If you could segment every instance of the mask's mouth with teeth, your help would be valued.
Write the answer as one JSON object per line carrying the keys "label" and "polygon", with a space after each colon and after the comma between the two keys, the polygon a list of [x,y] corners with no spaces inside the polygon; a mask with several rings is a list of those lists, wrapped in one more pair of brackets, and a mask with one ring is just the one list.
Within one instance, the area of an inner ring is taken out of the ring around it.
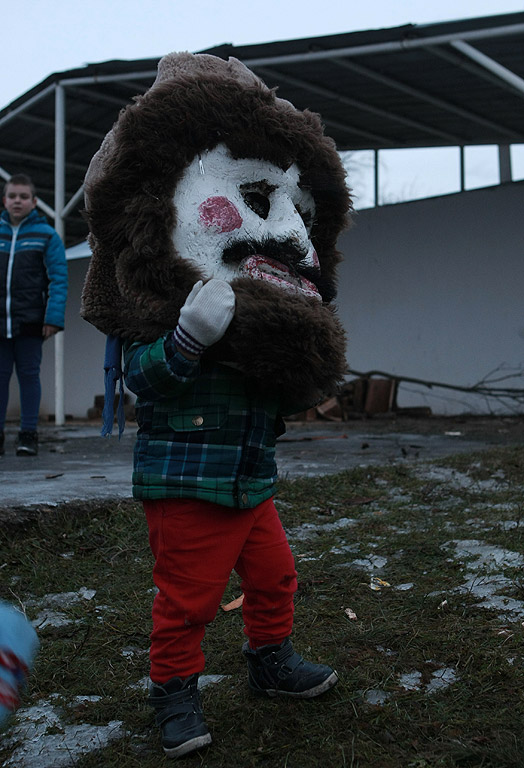
{"label": "mask's mouth with teeth", "polygon": [[281,289],[291,293],[300,294],[322,301],[321,296],[314,283],[299,274],[281,262],[272,258],[258,254],[246,257],[239,263],[239,276],[246,277],[257,280],[263,280],[280,288]]}

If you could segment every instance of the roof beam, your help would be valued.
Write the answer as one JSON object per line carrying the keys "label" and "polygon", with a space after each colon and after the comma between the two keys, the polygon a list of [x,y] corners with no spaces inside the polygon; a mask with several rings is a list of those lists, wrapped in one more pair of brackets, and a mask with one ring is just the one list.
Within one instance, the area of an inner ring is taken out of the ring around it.
{"label": "roof beam", "polygon": [[126,81],[122,83],[124,87],[132,91],[133,94],[144,93],[150,86],[150,84],[146,85],[142,82],[138,81]]}
{"label": "roof beam", "polygon": [[470,60],[468,60],[448,48],[429,46],[427,52],[448,62],[455,67],[459,67],[464,71],[470,72],[476,77],[481,77],[486,81],[497,87],[509,91],[513,89],[508,85],[487,71],[481,68]]}
{"label": "roof beam", "polygon": [[64,219],[68,216],[78,202],[79,200],[83,199],[84,185],[82,184],[71,197],[68,202],[64,207],[62,211],[62,215]]}
{"label": "roof beam", "polygon": [[521,97],[524,96],[524,79],[520,77],[510,70],[462,40],[457,40],[450,43],[453,48],[472,60],[486,70],[492,73],[499,79],[507,83],[518,92]]}
{"label": "roof beam", "polygon": [[14,108],[1,118],[0,119],[0,127],[11,121],[14,118],[18,116],[23,112],[24,112],[32,106],[54,92],[55,88],[55,84],[52,84],[34,96],[30,98],[18,107]]}
{"label": "roof beam", "polygon": [[400,140],[394,140],[376,133],[368,131],[331,119],[327,119],[322,116],[322,122],[326,127],[330,127],[345,133],[362,136],[367,139],[371,139],[375,142],[379,142],[383,145],[393,147],[397,147],[401,143]]}
{"label": "roof beam", "polygon": [[78,98],[82,101],[91,101],[95,103],[104,102],[120,109],[125,105],[122,99],[117,97],[112,96],[90,89],[83,89],[70,86],[67,89],[67,94]]}
{"label": "roof beam", "polygon": [[[370,69],[353,61],[347,61],[336,57],[332,60],[337,65],[350,71],[354,71],[360,74],[420,100],[423,100],[445,111],[451,112],[477,124],[481,124],[513,139],[521,141],[522,137],[504,126],[489,120],[457,105],[425,92]],[[441,49],[429,48],[430,52],[438,55],[442,53]],[[458,57],[452,56],[454,64],[458,62]],[[464,140],[459,140],[456,144],[462,144]]]}
{"label": "roof beam", "polygon": [[266,70],[260,66],[255,69],[266,77],[271,77],[277,80],[293,85],[302,89],[359,109],[376,115],[390,121],[392,120],[416,129],[444,139],[455,144],[462,144],[463,138],[445,132],[406,117],[397,113],[389,112],[361,101],[343,95],[339,93],[326,88],[282,73],[278,71],[271,69]]}
{"label": "roof beam", "polygon": [[337,57],[355,57],[381,53],[393,53],[408,50],[412,48],[427,47],[433,45],[447,44],[455,40],[477,40],[505,36],[524,32],[524,23],[483,29],[451,33],[424,38],[407,39],[391,42],[339,48],[295,54],[289,54],[278,56],[270,56],[248,59],[242,59],[243,63],[250,67],[269,66],[291,63],[309,62]]}
{"label": "roof beam", "polygon": [[[71,123],[66,125],[66,132],[72,132],[92,138],[103,139],[104,133],[87,129]],[[49,119],[48,119],[24,112],[19,115],[20,119],[36,124],[37,124],[54,129],[54,121]]]}
{"label": "roof beam", "polygon": [[[6,148],[7,147],[0,147],[0,156],[3,157],[11,158],[18,161],[28,161],[37,164],[47,166],[54,168],[55,163],[53,156],[46,157],[25,152]],[[87,166],[74,163],[67,162],[67,168],[85,174]]]}
{"label": "roof beam", "polygon": [[99,75],[79,77],[65,78],[58,81],[58,84],[65,87],[72,86],[95,85],[99,83],[119,82],[136,79],[142,80],[146,78],[154,80],[158,74],[156,69],[140,72],[123,72],[118,74],[108,75]]}

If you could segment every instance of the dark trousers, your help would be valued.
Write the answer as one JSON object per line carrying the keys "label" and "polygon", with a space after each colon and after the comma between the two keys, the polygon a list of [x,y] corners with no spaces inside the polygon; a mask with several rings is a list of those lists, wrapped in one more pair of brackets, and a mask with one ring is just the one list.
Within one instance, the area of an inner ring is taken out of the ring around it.
{"label": "dark trousers", "polygon": [[0,338],[0,430],[4,429],[9,393],[9,385],[12,373],[15,367],[19,386],[21,415],[20,420],[20,429],[24,431],[35,431],[37,427],[41,396],[40,371],[43,337],[19,336],[14,338]]}
{"label": "dark trousers", "polygon": [[206,625],[214,620],[232,571],[236,571],[242,579],[244,632],[253,648],[270,644],[278,644],[291,633],[293,621],[293,599],[297,584],[293,557],[272,498],[252,509],[238,510],[204,501],[168,499],[143,502],[149,527],[150,544],[155,560],[153,575],[158,591],[153,604],[153,627],[150,653],[152,681],[162,684],[175,676],[184,678],[203,671],[205,660],[201,647]]}

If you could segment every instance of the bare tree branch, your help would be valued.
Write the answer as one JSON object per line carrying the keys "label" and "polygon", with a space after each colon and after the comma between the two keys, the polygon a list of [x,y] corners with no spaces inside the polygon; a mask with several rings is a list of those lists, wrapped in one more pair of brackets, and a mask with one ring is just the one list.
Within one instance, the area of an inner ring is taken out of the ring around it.
{"label": "bare tree branch", "polygon": [[491,383],[497,383],[508,379],[521,377],[522,373],[512,373],[493,379],[488,378],[502,369],[500,368],[494,369],[482,380],[478,383],[472,386],[465,386],[433,381],[393,374],[384,371],[374,370],[363,372],[349,368],[346,373],[361,378],[369,378],[373,376],[378,376],[399,382],[404,382],[416,384],[426,387],[430,389],[435,388],[449,389],[466,393],[477,394],[486,397],[492,397],[500,399],[508,398],[524,403],[524,388],[494,387],[487,385]]}

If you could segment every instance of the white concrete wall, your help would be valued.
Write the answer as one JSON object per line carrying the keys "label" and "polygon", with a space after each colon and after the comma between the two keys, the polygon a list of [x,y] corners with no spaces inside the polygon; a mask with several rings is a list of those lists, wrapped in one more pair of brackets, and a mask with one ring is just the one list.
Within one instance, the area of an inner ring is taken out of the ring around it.
{"label": "white concrete wall", "polygon": [[[339,245],[346,256],[340,271],[338,310],[348,333],[348,357],[351,368],[361,371],[376,369],[398,375],[470,387],[499,366],[509,371],[524,371],[524,181],[492,188],[361,211],[352,229],[343,235]],[[65,335],[65,413],[83,419],[97,394],[103,394],[103,364],[105,337],[79,317],[80,298],[88,261],[81,259],[69,261],[70,286]],[[497,404],[475,396],[405,384],[400,387],[398,403],[401,407],[429,405],[436,414],[500,410]],[[42,370],[42,419],[54,411],[54,341],[45,343]],[[13,376],[8,416],[18,418],[18,397]],[[507,381],[507,385],[524,388],[524,376]]]}
{"label": "white concrete wall", "polygon": [[[501,374],[524,370],[524,183],[520,182],[492,188],[363,211],[357,214],[354,227],[339,242],[346,256],[340,272],[339,295],[339,313],[349,335],[348,358],[351,369],[362,371],[376,369],[398,375],[462,386],[474,385],[495,369],[502,368]],[[512,409],[477,396],[404,384],[399,391],[399,407],[429,405],[434,413],[447,414],[470,411],[480,413]],[[524,376],[501,383],[507,386],[524,388]]]}

